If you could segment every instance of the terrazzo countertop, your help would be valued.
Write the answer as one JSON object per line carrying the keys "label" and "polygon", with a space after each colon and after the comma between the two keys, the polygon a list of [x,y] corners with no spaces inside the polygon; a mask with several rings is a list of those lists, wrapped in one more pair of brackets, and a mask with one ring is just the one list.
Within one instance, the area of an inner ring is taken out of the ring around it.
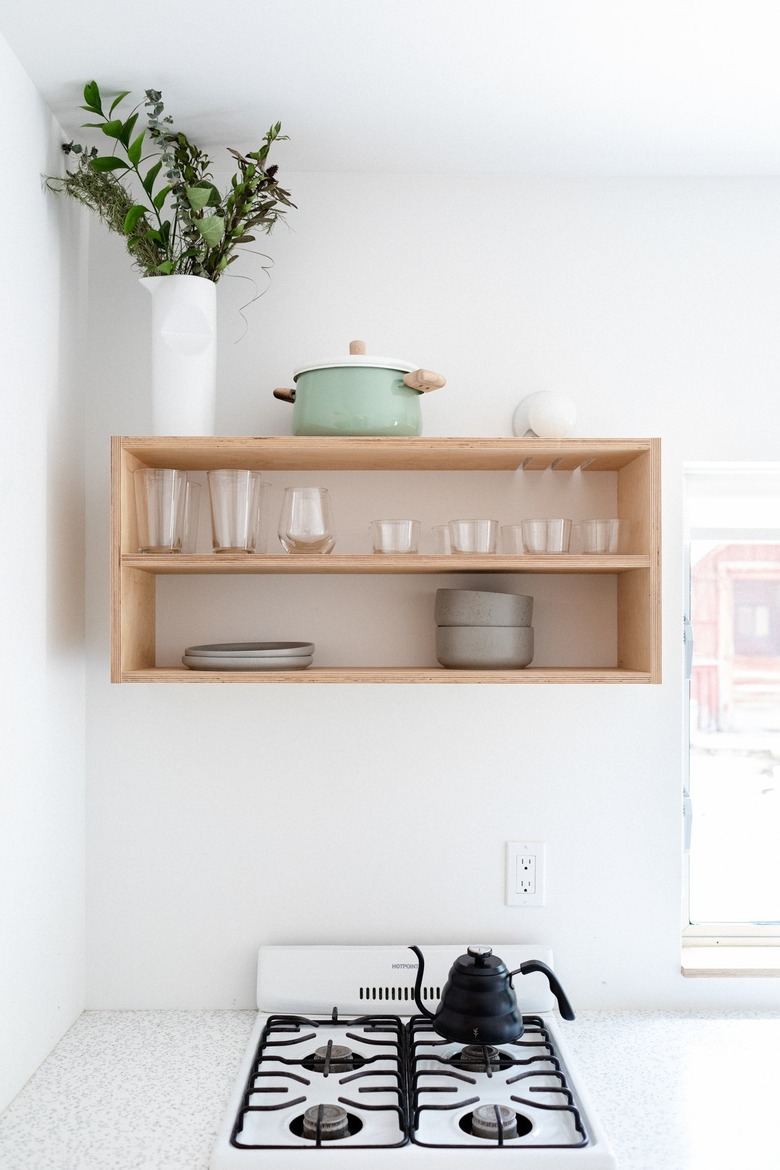
{"label": "terrazzo countertop", "polygon": [[[254,1011],[89,1011],[79,1018],[0,1119],[0,1169],[5,1170],[207,1170],[211,1148],[255,1017]],[[623,1170],[780,1170],[780,1139],[776,1119],[780,1090],[780,1013],[584,1012],[572,1024],[562,1024],[566,1043]]]}

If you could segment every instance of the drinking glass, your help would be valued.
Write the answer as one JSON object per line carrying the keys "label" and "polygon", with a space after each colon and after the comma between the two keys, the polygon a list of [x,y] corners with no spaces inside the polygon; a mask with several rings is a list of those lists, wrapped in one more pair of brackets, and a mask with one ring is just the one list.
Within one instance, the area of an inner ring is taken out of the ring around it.
{"label": "drinking glass", "polygon": [[263,515],[263,501],[266,485],[258,471],[238,469],[216,469],[208,472],[208,480],[211,510],[213,550],[217,553],[253,553],[264,550]]}
{"label": "drinking glass", "polygon": [[525,551],[523,542],[522,527],[519,523],[501,526],[501,545],[503,553],[512,555],[521,554]]}
{"label": "drinking glass", "polygon": [[449,525],[452,553],[457,554],[476,554],[495,553],[496,549],[499,525],[497,520],[487,519],[464,519],[450,521]]}
{"label": "drinking glass", "polygon": [[623,551],[626,529],[625,523],[618,519],[594,519],[584,520],[574,526],[576,533],[580,552],[584,554],[615,554]]}
{"label": "drinking glass", "polygon": [[133,474],[138,540],[138,551],[144,553],[177,553],[181,551],[185,519],[186,492],[188,480],[186,471],[162,468],[138,468]]}
{"label": "drinking glass", "polygon": [[414,520],[377,520],[371,522],[373,553],[416,553],[419,547],[420,521]]}
{"label": "drinking glass", "polygon": [[316,553],[329,553],[333,549],[336,539],[328,489],[316,487],[289,487],[285,489],[278,530],[279,540],[286,552],[295,554]]}
{"label": "drinking glass", "polygon": [[188,480],[185,490],[184,517],[181,551],[184,555],[196,553],[197,543],[200,495],[200,484],[193,480]]}
{"label": "drinking glass", "polygon": [[526,553],[537,554],[553,553],[558,554],[568,553],[571,528],[571,520],[564,518],[532,519],[523,520],[521,525],[524,549]]}
{"label": "drinking glass", "polygon": [[433,550],[436,555],[446,555],[452,552],[451,544],[449,524],[442,525],[436,525],[431,528],[434,549]]}

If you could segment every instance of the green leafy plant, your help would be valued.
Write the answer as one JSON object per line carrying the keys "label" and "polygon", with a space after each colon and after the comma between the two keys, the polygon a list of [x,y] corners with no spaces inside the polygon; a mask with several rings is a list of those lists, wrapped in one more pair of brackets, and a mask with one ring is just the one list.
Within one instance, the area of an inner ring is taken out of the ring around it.
{"label": "green leafy plant", "polygon": [[[145,99],[123,117],[119,112],[130,91],[118,93],[105,113],[103,96],[95,80],[85,85],[83,110],[98,120],[84,123],[84,127],[97,129],[114,144],[111,153],[101,154],[98,148],[70,142],[63,145],[63,152],[77,159],[76,167],[61,177],[47,176],[48,188],[71,197],[93,210],[110,230],[123,236],[133,261],[145,276],[180,274],[199,276],[216,282],[239,255],[237,249],[256,240],[255,232],[269,233],[294,204],[276,179],[277,167],[266,162],[273,142],[286,140],[277,121],[266,133],[259,148],[244,155],[229,147],[237,167],[226,192],[221,194],[213,182],[210,158],[173,125],[172,117],[165,115],[162,94],[156,90],[145,90]],[[143,106],[146,124],[139,131],[138,120]]]}

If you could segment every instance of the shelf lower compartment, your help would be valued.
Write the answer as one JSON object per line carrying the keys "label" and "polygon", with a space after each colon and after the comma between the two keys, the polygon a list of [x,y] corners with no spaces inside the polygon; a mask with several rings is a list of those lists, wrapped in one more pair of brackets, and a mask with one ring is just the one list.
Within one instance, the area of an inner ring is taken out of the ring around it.
{"label": "shelf lower compartment", "polygon": [[460,670],[438,667],[311,667],[304,671],[200,671],[179,667],[158,667],[123,672],[119,681],[147,683],[232,684],[392,683],[407,684],[431,683],[476,684],[526,684],[617,683],[621,684],[648,683],[652,680],[649,672],[624,670],[617,668],[535,668],[531,667],[515,670]]}

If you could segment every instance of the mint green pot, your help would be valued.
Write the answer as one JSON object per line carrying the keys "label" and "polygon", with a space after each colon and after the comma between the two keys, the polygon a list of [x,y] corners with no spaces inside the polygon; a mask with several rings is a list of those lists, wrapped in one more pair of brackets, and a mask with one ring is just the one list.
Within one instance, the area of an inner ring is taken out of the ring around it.
{"label": "mint green pot", "polygon": [[305,370],[295,375],[295,398],[293,412],[293,434],[300,435],[382,435],[417,436],[422,433],[421,393],[406,386],[402,379],[407,370],[394,370],[389,368],[353,365]]}

